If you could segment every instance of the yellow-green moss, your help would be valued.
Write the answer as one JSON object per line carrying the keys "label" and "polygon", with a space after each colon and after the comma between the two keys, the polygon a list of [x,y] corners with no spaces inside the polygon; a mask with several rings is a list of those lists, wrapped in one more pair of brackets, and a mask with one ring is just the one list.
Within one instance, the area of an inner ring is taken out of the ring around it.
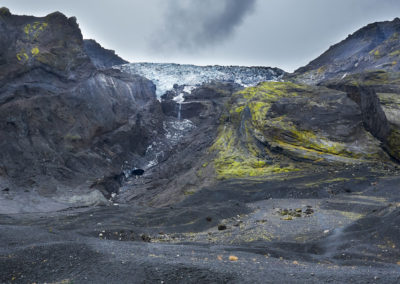
{"label": "yellow-green moss", "polygon": [[335,183],[346,182],[351,180],[350,178],[340,177],[332,179],[322,179],[318,181],[310,183],[306,183],[305,186],[308,187],[313,187],[320,186],[324,184],[330,184]]}
{"label": "yellow-green moss", "polygon": [[400,159],[400,130],[396,129],[392,129],[391,133],[387,139],[388,149],[389,153],[393,156],[398,159]]}
{"label": "yellow-green moss", "polygon": [[29,59],[29,57],[27,53],[24,50],[16,54],[16,56],[18,60],[18,61],[23,62],[28,61]]}
{"label": "yellow-green moss", "polygon": [[352,152],[348,151],[344,144],[336,142],[334,142],[322,137],[318,137],[317,135],[310,131],[301,131],[293,127],[290,131],[290,135],[292,135],[293,140],[292,144],[296,146],[302,146],[307,149],[314,150],[323,153],[342,156],[358,158],[360,156]]}
{"label": "yellow-green moss", "polygon": [[68,133],[64,138],[67,140],[74,142],[76,142],[82,140],[82,137],[78,134],[74,134]]}
{"label": "yellow-green moss", "polygon": [[32,48],[31,52],[33,56],[37,56],[39,53],[39,48],[37,47],[33,47],[35,48]]}
{"label": "yellow-green moss", "polygon": [[318,74],[322,74],[326,71],[327,67],[325,66],[321,66],[323,67],[318,68],[317,72]]}
{"label": "yellow-green moss", "polygon": [[229,111],[223,115],[217,138],[210,150],[210,154],[214,155],[213,165],[219,178],[258,177],[279,173],[298,171],[290,162],[280,163],[279,157],[271,159],[277,162],[268,162],[262,158],[267,155],[272,157],[276,154],[271,153],[268,147],[264,149],[260,141],[274,147],[279,147],[298,156],[312,161],[325,160],[331,157],[335,160],[348,162],[365,157],[365,153],[354,152],[344,143],[332,141],[321,134],[306,130],[298,129],[290,119],[284,116],[267,115],[272,105],[279,100],[295,98],[299,96],[310,98],[310,107],[313,103],[312,98],[315,94],[313,87],[285,82],[264,82],[255,87],[247,88],[234,94],[226,107]]}
{"label": "yellow-green moss", "polygon": [[28,38],[31,38],[36,39],[40,34],[43,31],[48,27],[48,23],[44,22],[39,22],[37,21],[32,24],[28,24],[24,26],[23,30],[25,34]]}
{"label": "yellow-green moss", "polygon": [[214,160],[214,165],[218,178],[222,179],[231,178],[252,177],[256,177],[268,175],[275,173],[283,173],[298,170],[293,167],[282,167],[279,165],[267,165],[267,163],[256,156],[249,149],[249,144],[247,147],[243,147],[235,131],[232,126],[224,126],[219,130],[219,135],[211,149],[211,150],[216,152],[216,157]]}
{"label": "yellow-green moss", "polygon": [[24,32],[26,35],[30,35],[29,34],[31,30],[31,26],[32,25],[28,24],[24,26]]}
{"label": "yellow-green moss", "polygon": [[378,59],[382,57],[383,56],[381,50],[380,51],[379,47],[378,47],[374,49],[369,52],[370,55],[374,56],[375,59]]}
{"label": "yellow-green moss", "polygon": [[400,50],[395,50],[397,51],[394,51],[390,53],[389,52],[389,56],[393,57],[400,56]]}
{"label": "yellow-green moss", "polygon": [[282,97],[295,96],[297,95],[295,91],[297,89],[304,89],[304,86],[295,84],[290,82],[264,82],[257,85],[259,86],[247,88],[235,94],[235,96],[242,96],[248,100],[270,101],[275,101]]}
{"label": "yellow-green moss", "polygon": [[250,110],[252,118],[253,126],[260,129],[264,127],[266,120],[265,118],[272,104],[282,98],[287,97],[298,97],[298,91],[306,91],[308,87],[301,85],[296,84],[289,82],[264,82],[255,87],[247,88],[239,92],[234,95],[235,98],[244,100],[246,102],[244,106],[240,106],[241,111],[247,106]]}

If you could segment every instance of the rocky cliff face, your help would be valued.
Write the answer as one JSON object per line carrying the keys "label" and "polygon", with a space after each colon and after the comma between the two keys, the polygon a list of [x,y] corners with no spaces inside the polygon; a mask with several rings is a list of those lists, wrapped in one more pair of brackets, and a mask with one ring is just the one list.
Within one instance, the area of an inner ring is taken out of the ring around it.
{"label": "rocky cliff face", "polygon": [[384,147],[393,158],[400,159],[398,138],[399,128],[399,116],[397,102],[400,95],[399,82],[400,36],[400,19],[396,17],[393,21],[373,23],[359,30],[343,41],[333,46],[326,52],[306,66],[298,69],[292,74],[287,75],[286,79],[295,82],[300,82],[315,85],[322,85],[332,89],[340,90],[346,92],[349,98],[359,105],[362,114],[364,127],[375,137],[382,142]]}
{"label": "rocky cliff face", "polygon": [[149,143],[158,131],[162,132],[161,107],[155,96],[155,86],[149,81],[139,76],[128,75],[116,70],[98,70],[87,54],[80,30],[74,18],[67,18],[60,13],[54,13],[42,18],[12,15],[3,7],[0,11],[0,90],[0,142],[2,150],[0,154],[0,187],[9,193],[5,198],[2,194],[0,202],[7,202],[10,211],[33,210],[42,206],[40,210],[63,208],[75,204],[88,204],[104,201],[104,197],[96,189],[100,190],[107,196],[113,191],[124,166],[143,156]]}
{"label": "rocky cliff face", "polygon": [[103,47],[94,40],[84,40],[84,49],[86,53],[90,58],[92,62],[97,68],[104,69],[110,68],[117,65],[120,65],[128,63],[128,62],[124,60],[116,54],[115,55],[115,51],[111,50],[104,49]]}
{"label": "rocky cliff face", "polygon": [[306,66],[298,69],[293,74],[289,76],[298,82],[315,84],[328,79],[341,78],[347,75],[361,72],[369,70],[385,70],[391,72],[400,71],[400,19],[396,17],[393,21],[373,23],[359,30],[343,41],[331,47],[323,54],[311,62]]}

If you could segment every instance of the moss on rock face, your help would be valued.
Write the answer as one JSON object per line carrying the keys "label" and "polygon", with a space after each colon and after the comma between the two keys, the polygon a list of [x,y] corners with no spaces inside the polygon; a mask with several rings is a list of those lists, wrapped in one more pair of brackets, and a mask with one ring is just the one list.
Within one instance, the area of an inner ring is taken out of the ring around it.
{"label": "moss on rock face", "polygon": [[214,165],[218,178],[222,179],[229,178],[254,177],[266,176],[277,173],[285,173],[293,171],[298,171],[294,165],[282,165],[278,162],[267,162],[265,157],[268,150],[265,146],[260,146],[259,141],[255,136],[255,132],[260,133],[259,129],[263,129],[267,124],[266,115],[270,108],[273,102],[286,97],[293,97],[297,96],[296,91],[304,90],[303,86],[297,85],[292,83],[274,82],[264,82],[255,87],[248,88],[238,92],[233,95],[231,102],[227,107],[229,114],[225,115],[219,130],[219,134],[210,150],[215,154]]}
{"label": "moss on rock face", "polygon": [[396,50],[390,53],[389,54],[390,57],[395,57],[400,56],[400,50]]}
{"label": "moss on rock face", "polygon": [[[363,161],[384,159],[385,156],[377,141],[361,127],[361,117],[357,115],[358,106],[344,94],[321,87],[314,87],[286,82],[266,82],[254,87],[245,89],[234,94],[226,107],[227,111],[222,117],[218,136],[210,150],[214,157],[213,164],[219,178],[261,177],[279,173],[285,173],[299,170],[302,166],[296,166],[292,159],[305,162],[344,163],[359,163]],[[341,128],[352,128],[342,134]]]}
{"label": "moss on rock face", "polygon": [[29,60],[29,56],[28,55],[25,51],[26,50],[22,50],[22,51],[16,54],[17,60],[20,62],[24,63],[28,61]]}
{"label": "moss on rock face", "polygon": [[261,158],[261,154],[259,149],[251,140],[244,144],[241,140],[233,125],[224,125],[219,131],[219,135],[210,150],[216,154],[214,161],[214,166],[219,179],[253,177],[265,176],[275,173],[284,173],[297,170],[294,166],[281,166],[278,164],[269,164]]}
{"label": "moss on rock face", "polygon": [[400,160],[400,130],[398,129],[393,129],[391,132],[391,133],[387,139],[388,151],[392,156]]}
{"label": "moss on rock face", "polygon": [[31,24],[28,24],[23,27],[23,30],[25,34],[28,39],[37,39],[42,32],[48,27],[48,23],[46,22],[41,22],[37,21]]}
{"label": "moss on rock face", "polygon": [[303,92],[306,91],[306,87],[302,85],[295,84],[290,82],[264,82],[255,87],[248,88],[236,93],[234,98],[239,102],[240,108],[242,111],[245,106],[249,107],[251,114],[253,123],[255,127],[260,128],[264,127],[266,123],[265,117],[271,106],[275,102],[282,98],[297,97],[299,91]]}
{"label": "moss on rock face", "polygon": [[37,56],[39,53],[39,48],[37,47],[33,47],[35,48],[32,48],[31,52],[33,56]]}

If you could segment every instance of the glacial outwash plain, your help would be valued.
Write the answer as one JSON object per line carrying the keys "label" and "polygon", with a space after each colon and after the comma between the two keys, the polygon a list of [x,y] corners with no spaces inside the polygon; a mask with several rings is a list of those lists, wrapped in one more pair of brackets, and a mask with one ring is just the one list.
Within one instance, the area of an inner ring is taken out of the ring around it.
{"label": "glacial outwash plain", "polygon": [[373,23],[357,31],[308,64],[292,73],[270,67],[203,66],[156,63],[129,63],[92,40],[84,40],[76,20],[57,12],[41,17],[13,15],[7,8],[0,8],[0,283],[364,283],[400,283],[400,20]]}

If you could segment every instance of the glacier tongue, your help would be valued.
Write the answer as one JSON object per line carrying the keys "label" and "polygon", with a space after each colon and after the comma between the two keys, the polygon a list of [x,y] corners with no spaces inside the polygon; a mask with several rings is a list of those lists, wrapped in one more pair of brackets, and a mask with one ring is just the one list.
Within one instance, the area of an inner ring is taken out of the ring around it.
{"label": "glacier tongue", "polygon": [[245,87],[254,86],[263,81],[280,81],[285,72],[277,68],[261,67],[222,66],[204,66],[186,65],[162,63],[132,63],[114,67],[130,73],[140,75],[152,81],[157,86],[157,97],[159,98],[168,91],[172,90],[174,85],[186,86],[188,90],[201,85],[213,81],[234,82]]}

